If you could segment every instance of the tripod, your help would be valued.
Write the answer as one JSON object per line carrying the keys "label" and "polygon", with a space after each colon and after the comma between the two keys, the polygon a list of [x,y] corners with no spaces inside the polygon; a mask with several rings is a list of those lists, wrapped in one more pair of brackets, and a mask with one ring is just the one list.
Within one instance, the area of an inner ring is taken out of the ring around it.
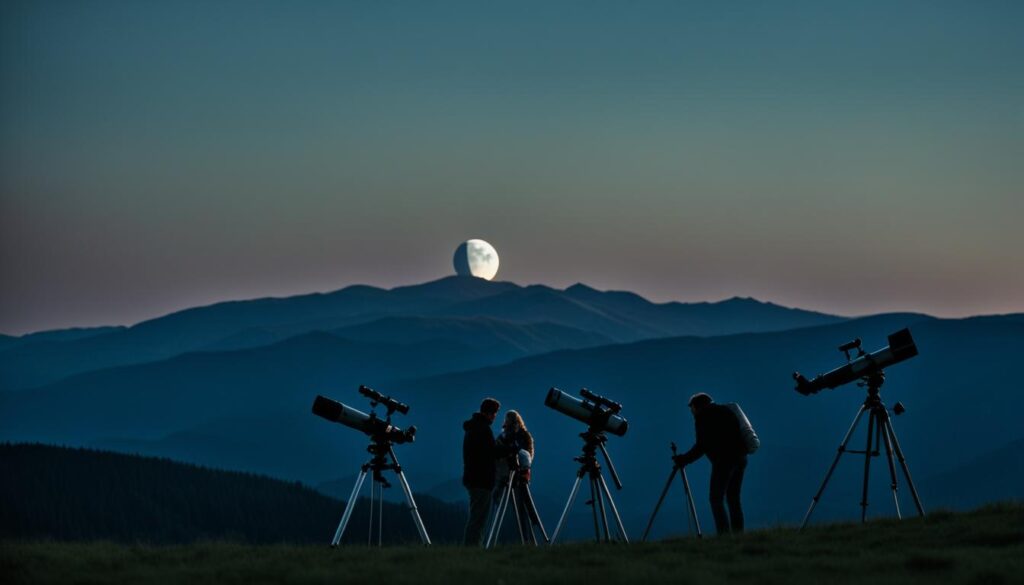
{"label": "tripod", "polygon": [[551,539],[552,545],[557,540],[569,512],[577,496],[583,477],[589,475],[591,499],[586,504],[592,507],[594,521],[595,539],[599,542],[612,542],[606,504],[614,518],[619,537],[625,543],[629,542],[623,523],[603,475],[595,453],[599,448],[607,463],[611,475],[617,489],[622,489],[622,484],[604,444],[608,438],[597,426],[592,426],[585,432],[580,434],[584,444],[581,456],[574,458],[580,465],[575,482],[570,492],[568,500]]}
{"label": "tripod", "polygon": [[[646,542],[656,517],[666,497],[675,477],[678,472],[682,481],[688,509],[688,520],[691,530],[695,529],[695,534],[697,538],[702,538],[702,533],[687,475],[684,467],[675,462],[667,482],[655,507],[641,541]],[[673,462],[677,452],[677,445],[672,441],[671,448],[673,456]]]}
{"label": "tripod", "polygon": [[[925,513],[887,410],[879,395],[880,389],[884,381],[884,371],[878,370],[864,378],[860,385],[867,387],[868,396],[858,411],[852,424],[838,448],[838,452],[833,461],[803,520],[801,530],[806,526],[834,471],[843,453],[865,454],[861,507],[862,511],[861,519],[864,523],[867,517],[869,477],[871,458],[879,456],[879,446],[884,445],[891,482],[890,486],[894,501],[897,517],[902,518],[899,505],[897,475],[893,455],[895,454],[906,480],[919,515],[923,517]],[[862,451],[847,450],[846,446],[865,412],[869,413],[866,450]],[[905,411],[901,403],[897,403],[893,412],[898,415]]]}
{"label": "tripod", "polygon": [[[535,529],[539,531],[546,545],[550,541],[539,516],[529,487],[529,483],[523,476],[516,457],[510,457],[509,462],[509,473],[502,485],[502,494],[497,504],[489,532],[485,544],[485,548],[490,548],[497,543],[508,507],[511,501],[515,515],[521,543],[526,544],[538,545]],[[530,524],[524,522],[524,513]]]}
{"label": "tripod", "polygon": [[372,436],[372,441],[367,450],[373,456],[368,462],[362,465],[339,525],[331,542],[331,546],[338,546],[351,518],[356,500],[368,474],[372,472],[373,483],[370,487],[370,525],[368,544],[372,546],[374,533],[374,490],[378,491],[377,506],[377,546],[382,544],[383,523],[382,519],[383,507],[383,489],[391,486],[382,473],[388,470],[394,471],[404,492],[405,498],[421,540],[424,545],[430,545],[431,542],[415,502],[412,491],[396,456],[390,439],[382,434]]}

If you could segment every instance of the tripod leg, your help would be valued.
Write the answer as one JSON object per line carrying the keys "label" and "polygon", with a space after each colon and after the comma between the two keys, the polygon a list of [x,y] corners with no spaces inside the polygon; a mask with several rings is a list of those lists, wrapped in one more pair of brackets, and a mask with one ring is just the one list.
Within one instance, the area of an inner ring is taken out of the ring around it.
{"label": "tripod leg", "polygon": [[702,538],[702,533],[698,518],[692,493],[686,472],[684,468],[680,468],[685,494],[686,495],[689,512],[695,526],[697,538]]}
{"label": "tripod leg", "polygon": [[517,513],[517,519],[521,527],[521,531],[524,537],[524,544],[528,544],[536,546],[538,543],[534,529],[536,525],[536,511],[532,506],[533,504],[527,483],[517,480],[514,485],[514,489],[516,494]]}
{"label": "tripod leg", "polygon": [[513,508],[515,516],[517,529],[519,533],[521,544],[526,545],[526,534],[523,528],[519,497],[518,499],[514,492],[514,487],[510,492],[510,498]]}
{"label": "tripod leg", "polygon": [[[619,533],[623,541],[628,544],[629,540],[620,515],[618,511],[607,484],[603,477],[599,475],[598,480],[614,519]],[[606,523],[606,532],[607,530],[607,521]]]}
{"label": "tripod leg", "polygon": [[551,542],[541,520],[535,505],[528,482],[522,485],[523,491],[523,498],[530,520],[535,527],[538,528],[546,544],[547,543]]}
{"label": "tripod leg", "polygon": [[831,477],[842,455],[845,451],[846,447],[862,416],[866,408],[866,405],[861,405],[850,427],[839,446],[838,451],[822,482],[821,486],[813,498],[808,510],[801,525],[802,530],[807,524]]}
{"label": "tripod leg", "polygon": [[411,488],[401,468],[392,448],[389,453],[394,464],[395,472],[402,488],[414,523],[420,536],[421,542],[425,545],[431,545],[430,539],[417,507]]}
{"label": "tripod leg", "polygon": [[382,547],[383,521],[382,519],[384,506],[384,486],[382,483],[379,488],[378,497],[378,512],[377,516],[378,522],[378,529],[377,533],[378,537],[378,547]]}
{"label": "tripod leg", "polygon": [[485,548],[490,548],[499,539],[504,518],[507,512],[508,503],[511,496],[511,481],[507,479],[496,509],[494,517],[488,537],[485,543]]}
{"label": "tripod leg", "polygon": [[600,506],[600,516],[603,532],[605,542],[611,542],[611,536],[610,525],[608,519],[608,503],[607,505],[604,489],[605,487],[602,475],[598,474],[594,479],[594,484],[597,491],[598,502]]}
{"label": "tripod leg", "polygon": [[861,508],[862,506],[862,523],[866,521],[866,516],[868,504],[868,493],[870,465],[872,454],[872,440],[874,437],[875,426],[877,423],[877,418],[873,409],[869,414],[867,441],[865,453],[865,458],[863,482]]}
{"label": "tripod leg", "polygon": [[880,424],[878,425],[881,432],[881,439],[884,445],[891,482],[891,487],[897,518],[902,519],[898,495],[898,484],[891,440],[888,429],[888,413],[883,411],[879,414]]}
{"label": "tripod leg", "polygon": [[351,518],[359,491],[361,488],[367,475],[367,471],[362,468],[357,478],[344,512],[340,522],[332,539],[331,546],[338,546],[343,535]]}
{"label": "tripod leg", "polygon": [[907,482],[914,502],[918,512],[921,517],[925,516],[925,512],[917,491],[910,474],[909,468],[907,464],[893,427],[891,421],[887,420],[886,429],[890,437],[894,449]]}
{"label": "tripod leg", "polygon": [[669,476],[665,486],[653,511],[646,528],[641,541],[646,542],[653,525],[655,519],[666,497],[677,472],[681,469],[677,466],[674,466]]}
{"label": "tripod leg", "polygon": [[568,513],[570,510],[577,496],[583,476],[582,474],[577,474],[577,477],[573,486],[571,489],[568,500],[562,514],[550,540],[551,545],[555,543],[562,529]]}
{"label": "tripod leg", "polygon": [[368,547],[372,546],[373,538],[374,520],[375,508],[374,501],[377,485],[375,481],[371,478],[369,501],[369,512],[368,535],[368,539],[367,543]]}
{"label": "tripod leg", "polygon": [[592,509],[595,533],[595,539],[597,542],[601,542],[601,537],[598,508],[598,501],[597,490],[594,479],[591,475],[589,478],[591,498],[589,502]]}

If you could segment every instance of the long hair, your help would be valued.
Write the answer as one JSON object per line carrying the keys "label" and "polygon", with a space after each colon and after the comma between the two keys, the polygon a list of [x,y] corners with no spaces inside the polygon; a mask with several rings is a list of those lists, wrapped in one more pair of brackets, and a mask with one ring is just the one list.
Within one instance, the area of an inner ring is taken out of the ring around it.
{"label": "long hair", "polygon": [[528,430],[522,417],[517,411],[513,410],[507,411],[503,425],[504,434],[514,440],[508,427],[508,423],[511,419],[519,425],[518,434],[518,439],[522,441],[520,447],[528,451],[533,458],[535,452],[533,436]]}
{"label": "long hair", "polygon": [[520,430],[528,432],[527,428],[523,419],[517,411],[513,410],[506,411],[505,420],[503,423],[503,429],[508,430],[508,423],[511,419],[517,423]]}

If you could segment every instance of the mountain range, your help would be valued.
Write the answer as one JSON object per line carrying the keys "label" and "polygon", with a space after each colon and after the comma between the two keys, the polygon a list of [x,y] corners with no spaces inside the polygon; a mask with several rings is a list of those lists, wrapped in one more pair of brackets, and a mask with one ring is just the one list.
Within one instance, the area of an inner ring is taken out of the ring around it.
{"label": "mountain range", "polygon": [[[322,393],[364,411],[370,406],[354,390],[362,383],[409,403],[413,410],[393,422],[419,426],[416,442],[396,449],[415,489],[459,502],[461,423],[488,394],[522,413],[538,444],[533,490],[545,522],[555,523],[573,478],[582,424],[543,406],[545,391],[554,385],[573,394],[583,386],[622,402],[631,428],[624,438],[611,437],[608,446],[627,487],[615,495],[630,532],[640,531],[670,469],[668,442],[687,448],[694,435],[685,400],[696,391],[710,392],[719,402],[740,402],[762,437],[763,448],[752,457],[744,492],[752,525],[798,522],[865,393],[853,384],[804,398],[792,390],[792,371],[813,375],[845,363],[838,345],[859,336],[870,350],[881,346],[890,332],[910,326],[921,355],[891,368],[882,395],[892,405],[901,400],[908,412],[893,421],[925,503],[964,507],[1003,496],[1024,477],[1020,464],[986,476],[981,470],[1010,458],[1024,436],[1015,416],[1024,405],[1016,365],[1024,346],[1024,319],[1021,314],[946,320],[908,312],[848,319],[739,298],[712,304],[651,303],[632,293],[602,292],[579,284],[562,290],[457,277],[389,290],[353,286],[331,294],[227,303],[192,309],[133,326],[62,339],[9,340],[0,353],[0,439],[88,446],[162,456],[215,467],[256,472],[315,485],[332,494],[342,491],[365,458],[365,436],[310,415],[312,397]],[[863,458],[846,457],[815,516],[824,520],[856,515]],[[871,513],[892,514],[884,459],[874,460]],[[708,466],[699,462],[689,472],[703,518],[711,520],[704,500]],[[683,519],[679,494],[661,513]],[[575,510],[572,524],[585,534],[584,510]],[[674,525],[666,520],[658,530],[671,533]]]}
{"label": "mountain range", "polygon": [[492,363],[539,352],[673,335],[716,335],[748,331],[767,331],[838,322],[841,317],[789,308],[750,299],[732,299],[716,303],[652,303],[630,292],[600,292],[579,284],[563,290],[455,276],[423,284],[387,290],[368,286],[351,286],[331,293],[227,302],[180,311],[128,327],[64,331],[6,339],[0,345],[0,391],[36,387],[79,373],[109,367],[155,361],[190,352],[220,351],[265,346],[309,332],[327,332],[357,341],[383,340],[395,344],[417,339],[442,339],[464,343],[479,348],[483,360]]}

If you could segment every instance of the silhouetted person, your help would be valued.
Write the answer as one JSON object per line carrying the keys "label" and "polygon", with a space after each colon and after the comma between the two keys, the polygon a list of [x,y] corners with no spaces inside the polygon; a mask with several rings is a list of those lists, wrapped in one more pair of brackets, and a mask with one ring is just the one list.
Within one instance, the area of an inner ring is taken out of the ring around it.
{"label": "silhouetted person", "polygon": [[533,541],[530,516],[527,508],[525,486],[530,481],[532,463],[535,451],[533,438],[520,414],[514,410],[508,410],[505,415],[501,432],[496,439],[498,451],[506,453],[505,457],[499,460],[493,504],[497,505],[503,493],[504,486],[511,469],[508,458],[515,458],[513,462],[518,468],[518,481],[515,485],[515,498],[522,535],[528,534]]}
{"label": "silhouetted person", "polygon": [[491,426],[495,420],[501,404],[493,398],[487,398],[481,403],[480,410],[462,425],[465,431],[463,449],[464,472],[462,481],[468,492],[469,498],[469,515],[465,531],[464,541],[465,545],[480,546],[492,499],[491,495],[495,484],[497,450]]}
{"label": "silhouetted person", "polygon": [[[678,465],[684,466],[694,462],[706,455],[712,466],[710,482],[710,503],[718,534],[743,531],[744,523],[740,493],[747,461],[747,447],[742,436],[739,420],[729,407],[715,404],[710,396],[699,392],[690,398],[689,405],[695,421],[696,443],[689,451],[673,458]],[[729,512],[727,516],[723,499],[728,502]]]}

